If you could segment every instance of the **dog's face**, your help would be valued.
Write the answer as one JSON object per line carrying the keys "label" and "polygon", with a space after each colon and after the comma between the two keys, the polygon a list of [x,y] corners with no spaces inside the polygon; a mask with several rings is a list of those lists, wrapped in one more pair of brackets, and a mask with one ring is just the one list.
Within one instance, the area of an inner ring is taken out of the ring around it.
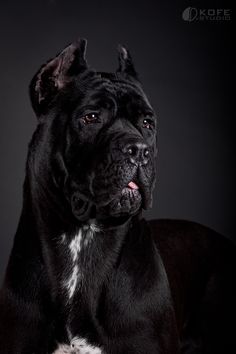
{"label": "dog's face", "polygon": [[[48,152],[43,154],[44,158],[38,159],[43,164],[51,169],[49,172],[58,189],[69,203],[74,216],[80,220],[86,220],[92,217],[100,218],[130,216],[136,213],[142,208],[146,209],[151,205],[151,201],[155,178],[156,136],[156,119],[152,108],[142,89],[128,52],[124,47],[119,47],[119,68],[115,74],[97,72],[88,68],[85,58],[86,41],[80,40],[68,47],[56,57],[43,66],[35,76],[30,85],[32,104],[40,120],[40,136],[39,141],[44,141],[41,145],[41,154],[46,144]],[[50,140],[50,149],[45,141],[45,135],[47,136],[46,141]],[[49,159],[45,165],[45,158]]]}

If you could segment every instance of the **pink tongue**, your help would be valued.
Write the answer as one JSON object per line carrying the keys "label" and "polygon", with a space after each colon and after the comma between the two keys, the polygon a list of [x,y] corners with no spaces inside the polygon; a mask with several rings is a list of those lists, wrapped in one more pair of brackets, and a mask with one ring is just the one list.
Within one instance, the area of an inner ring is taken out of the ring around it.
{"label": "pink tongue", "polygon": [[139,188],[136,183],[135,183],[132,181],[128,183],[128,187],[132,189],[136,189],[135,190],[139,189]]}

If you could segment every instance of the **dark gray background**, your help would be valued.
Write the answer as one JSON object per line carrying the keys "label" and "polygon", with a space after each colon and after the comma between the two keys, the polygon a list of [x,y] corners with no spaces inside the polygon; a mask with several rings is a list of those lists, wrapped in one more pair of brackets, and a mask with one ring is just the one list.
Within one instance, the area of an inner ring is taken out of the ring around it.
{"label": "dark gray background", "polygon": [[1,38],[0,73],[1,81],[0,91],[1,113],[0,128],[1,176],[0,223],[1,227],[0,246],[0,282],[3,275],[12,244],[22,205],[22,187],[28,142],[37,124],[28,97],[28,83],[40,65],[59,51],[66,45],[80,36],[88,39],[87,57],[90,64],[99,70],[109,71],[115,69],[117,64],[116,47],[119,42],[128,46],[133,56],[147,93],[158,114],[159,140],[158,177],[153,208],[146,216],[151,217],[163,217],[191,219],[209,226],[231,238],[235,237],[235,222],[234,203],[235,193],[234,148],[235,122],[233,117],[232,82],[232,72],[233,66],[231,29],[232,21],[198,22],[189,23],[182,20],[182,12],[188,6],[211,8],[231,8],[228,2],[171,1],[167,3],[158,1],[82,1],[45,1],[9,1],[6,5],[1,4],[0,14]]}

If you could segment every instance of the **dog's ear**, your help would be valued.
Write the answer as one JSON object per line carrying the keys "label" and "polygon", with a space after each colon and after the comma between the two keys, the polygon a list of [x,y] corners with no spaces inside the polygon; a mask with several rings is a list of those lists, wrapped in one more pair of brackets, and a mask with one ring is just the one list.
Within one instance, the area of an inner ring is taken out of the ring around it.
{"label": "dog's ear", "polygon": [[132,77],[138,80],[138,75],[134,67],[133,61],[131,56],[128,50],[124,46],[120,45],[118,47],[118,56],[119,66],[117,70],[117,73],[121,73]]}
{"label": "dog's ear", "polygon": [[33,78],[30,84],[30,95],[32,106],[36,114],[39,116],[46,113],[52,101],[60,90],[77,75],[87,69],[87,63],[85,57],[87,40],[83,39],[79,39],[68,46],[53,59],[50,60],[42,66]]}

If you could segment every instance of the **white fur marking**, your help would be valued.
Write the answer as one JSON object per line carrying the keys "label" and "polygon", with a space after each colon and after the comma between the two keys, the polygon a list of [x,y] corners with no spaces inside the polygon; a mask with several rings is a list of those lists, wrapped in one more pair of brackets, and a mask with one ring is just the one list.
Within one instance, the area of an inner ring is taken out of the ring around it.
{"label": "white fur marking", "polygon": [[52,353],[55,354],[102,354],[102,350],[100,348],[89,344],[86,339],[77,337],[76,337],[72,339],[70,347],[69,345],[60,344],[57,349],[57,350]]}
{"label": "white fur marking", "polygon": [[66,236],[67,235],[63,234],[61,236],[61,243],[63,244],[65,242]]}
{"label": "white fur marking", "polygon": [[83,230],[85,231],[84,245],[85,247],[91,242],[93,238],[95,233],[97,233],[101,231],[99,227],[95,222],[95,219],[92,219],[88,222],[90,223],[83,226]]}
{"label": "white fur marking", "polygon": [[100,230],[99,226],[95,223],[94,222],[90,224],[90,229],[93,233],[100,232]]}
{"label": "white fur marking", "polygon": [[100,348],[94,346],[89,344],[89,343],[83,338],[76,337],[72,339],[71,343],[71,347],[75,349],[79,349],[79,353],[84,354],[88,353],[91,354],[102,354],[102,352]]}
{"label": "white fur marking", "polygon": [[69,294],[69,296],[70,300],[75,291],[77,285],[79,273],[79,269],[77,264],[75,264],[73,268],[73,271],[71,276],[65,284],[66,288],[67,287]]}
{"label": "white fur marking", "polygon": [[81,248],[82,233],[82,229],[80,229],[79,232],[74,238],[71,242],[69,246],[72,255],[72,259],[74,263],[76,261],[78,257],[78,253],[80,252]]}
{"label": "white fur marking", "polygon": [[[78,282],[78,278],[82,278],[80,276],[78,262],[79,254],[81,250],[82,246],[87,247],[91,242],[93,238],[94,234],[101,231],[99,227],[95,222],[95,219],[91,219],[88,224],[83,225],[79,230],[77,235],[72,239],[69,245],[69,247],[72,259],[72,267],[73,265],[72,273],[68,280],[63,283],[63,285],[67,288],[69,295],[69,299],[71,299],[74,294]],[[66,237],[64,233],[61,237],[61,242],[64,243],[66,238]]]}
{"label": "white fur marking", "polygon": [[88,245],[92,240],[94,235],[91,229],[90,228],[86,231],[84,241],[84,246],[87,247]]}

